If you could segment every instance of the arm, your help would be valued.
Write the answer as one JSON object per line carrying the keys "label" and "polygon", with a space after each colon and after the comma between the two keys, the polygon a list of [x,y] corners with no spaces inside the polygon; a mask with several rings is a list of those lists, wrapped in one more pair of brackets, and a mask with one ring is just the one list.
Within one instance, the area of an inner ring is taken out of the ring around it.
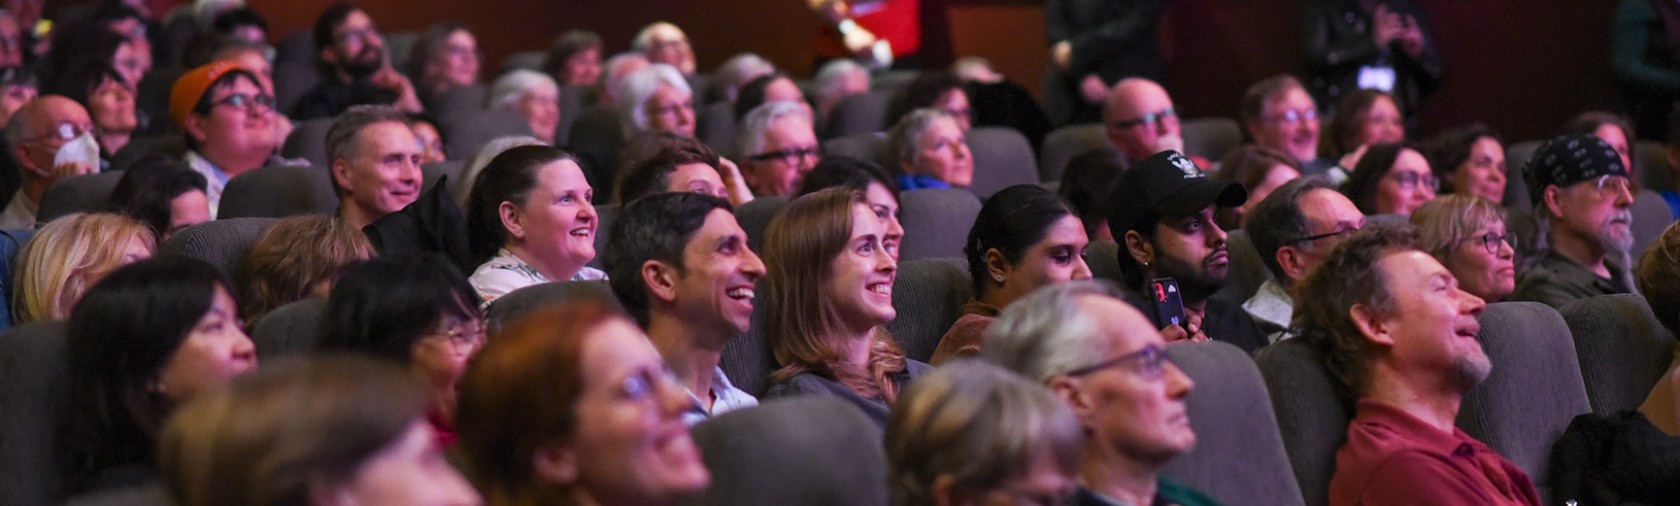
{"label": "arm", "polygon": [[1326,0],[1316,0],[1309,3],[1304,18],[1303,39],[1303,56],[1305,65],[1309,70],[1321,72],[1338,67],[1361,64],[1375,59],[1381,56],[1383,49],[1378,46],[1372,37],[1356,36],[1343,30],[1338,18],[1337,9]]}
{"label": "arm", "polygon": [[1149,43],[1156,34],[1156,28],[1165,9],[1165,2],[1157,0],[1140,1],[1127,12],[1081,33],[1071,35],[1066,39],[1070,45],[1071,52],[1068,70],[1071,75],[1082,76],[1090,73],[1111,55],[1132,46]]}
{"label": "arm", "polygon": [[1648,2],[1641,0],[1624,0],[1617,10],[1611,27],[1610,60],[1612,73],[1619,83],[1651,93],[1680,94],[1680,73],[1672,69],[1651,64],[1646,58],[1646,51],[1653,33],[1652,25],[1662,25]]}

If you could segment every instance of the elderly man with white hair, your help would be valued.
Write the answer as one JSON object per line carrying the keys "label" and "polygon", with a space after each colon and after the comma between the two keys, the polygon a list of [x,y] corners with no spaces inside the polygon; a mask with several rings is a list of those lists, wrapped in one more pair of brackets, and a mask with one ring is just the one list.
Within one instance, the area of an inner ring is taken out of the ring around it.
{"label": "elderly man with white hair", "polygon": [[650,63],[671,65],[685,77],[694,75],[696,70],[696,59],[688,38],[682,30],[672,23],[661,21],[645,26],[632,40],[632,50],[640,52],[645,55]]}
{"label": "elderly man with white hair", "polygon": [[560,120],[559,91],[557,83],[547,74],[530,70],[520,69],[506,74],[496,80],[487,95],[487,108],[519,112],[528,122],[535,138],[553,141]]}
{"label": "elderly man with white hair", "polygon": [[642,133],[668,132],[684,137],[693,137],[695,133],[695,115],[692,89],[677,69],[669,65],[657,63],[627,76],[613,92],[618,99],[616,106],[627,138]]}
{"label": "elderly man with white hair", "polygon": [[711,101],[735,101],[742,87],[760,77],[776,73],[777,69],[772,63],[757,54],[748,52],[735,55],[727,60],[717,68],[710,83],[711,87],[707,99]]}
{"label": "elderly man with white hair", "polygon": [[756,196],[793,196],[803,179],[821,160],[821,151],[813,129],[809,106],[800,102],[779,101],[763,104],[748,113],[739,128],[736,141],[736,154],[740,162],[741,175]]}
{"label": "elderly man with white hair", "polygon": [[864,66],[851,59],[834,59],[820,67],[813,78],[817,118],[825,122],[835,107],[840,101],[849,96],[868,93],[871,83],[870,74]]}
{"label": "elderly man with white hair", "polygon": [[616,92],[627,76],[646,68],[650,65],[646,57],[639,53],[627,52],[611,56],[602,65],[602,74],[599,80],[599,94],[598,103],[608,105],[616,103]]}

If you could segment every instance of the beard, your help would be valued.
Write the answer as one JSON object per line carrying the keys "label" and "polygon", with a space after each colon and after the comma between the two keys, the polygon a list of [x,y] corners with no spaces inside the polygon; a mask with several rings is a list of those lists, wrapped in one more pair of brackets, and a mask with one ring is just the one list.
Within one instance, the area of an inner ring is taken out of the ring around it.
{"label": "beard", "polygon": [[1197,302],[1205,300],[1224,287],[1227,282],[1229,273],[1229,263],[1221,267],[1213,267],[1208,264],[1216,252],[1227,251],[1222,247],[1204,257],[1194,264],[1168,255],[1159,255],[1153,265],[1155,273],[1158,277],[1169,277],[1177,280],[1183,299],[1187,302]]}
{"label": "beard", "polygon": [[1459,392],[1464,392],[1477,385],[1487,378],[1491,372],[1492,366],[1491,361],[1485,356],[1467,356],[1456,357],[1452,368],[1449,372],[1448,381],[1458,388]]}
{"label": "beard", "polygon": [[382,47],[368,45],[352,57],[341,58],[345,72],[355,79],[367,78],[380,70],[384,62],[384,53]]}
{"label": "beard", "polygon": [[1631,249],[1633,241],[1631,230],[1632,215],[1630,209],[1623,209],[1618,211],[1598,227],[1597,238],[1600,243],[1607,251],[1619,253],[1628,253]]}

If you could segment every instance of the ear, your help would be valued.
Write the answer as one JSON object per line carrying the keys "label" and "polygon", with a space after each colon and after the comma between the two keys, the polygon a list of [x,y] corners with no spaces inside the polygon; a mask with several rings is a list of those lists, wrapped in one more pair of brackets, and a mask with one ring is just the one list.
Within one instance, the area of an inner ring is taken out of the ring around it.
{"label": "ear", "polygon": [[1561,216],[1563,212],[1561,203],[1563,188],[1554,185],[1545,187],[1542,194],[1543,203],[1552,216]]}
{"label": "ear", "polygon": [[576,455],[564,444],[551,444],[541,447],[532,458],[533,470],[538,477],[546,482],[562,484],[571,484],[576,482],[580,471]]}
{"label": "ear", "polygon": [[1003,254],[995,248],[991,248],[986,251],[984,255],[984,259],[988,274],[992,280],[1000,285],[1003,283],[1000,280],[1007,276],[1012,269],[1005,259]]}
{"label": "ear", "polygon": [[1092,412],[1093,404],[1087,396],[1079,389],[1077,384],[1078,380],[1072,377],[1064,375],[1059,375],[1051,378],[1046,385],[1071,408],[1084,426],[1090,426],[1089,421],[1094,414]]}
{"label": "ear", "polygon": [[320,48],[318,56],[321,61],[330,65],[335,65],[339,64],[335,48],[330,45],[329,46]]}
{"label": "ear", "polygon": [[523,231],[522,220],[522,216],[518,207],[511,202],[504,201],[498,207],[497,211],[502,225],[508,232],[510,236],[514,238],[523,239],[525,235]]}
{"label": "ear", "polygon": [[1393,337],[1389,333],[1386,319],[1371,309],[1362,304],[1356,304],[1349,309],[1349,315],[1352,321],[1366,339],[1380,344],[1387,348],[1394,345]]}
{"label": "ear", "polygon": [[1126,231],[1124,241],[1127,252],[1131,255],[1134,260],[1141,264],[1148,265],[1154,261],[1153,245],[1136,231]]}
{"label": "ear", "polygon": [[1301,252],[1294,246],[1290,245],[1280,247],[1276,253],[1276,260],[1286,275],[1292,279],[1301,279],[1306,275],[1304,263],[1302,259]]}
{"label": "ear", "polygon": [[658,260],[648,260],[642,264],[640,271],[641,276],[651,298],[670,303],[676,299],[675,286],[677,279],[677,269]]}
{"label": "ear", "polygon": [[28,143],[21,143],[13,147],[14,155],[21,164],[20,167],[29,172],[34,174],[39,177],[49,177],[50,171],[50,167],[43,168],[39,167],[30,167],[33,163],[30,154],[33,149]]}
{"label": "ear", "polygon": [[348,161],[343,159],[333,159],[331,169],[332,176],[337,183],[340,190],[341,196],[352,193],[352,179],[350,175],[351,167]]}
{"label": "ear", "polygon": [[198,114],[189,112],[184,121],[183,128],[189,137],[202,144],[207,138],[207,133],[205,123],[206,119]]}
{"label": "ear", "polygon": [[948,474],[940,474],[931,485],[929,492],[935,506],[951,506],[964,503],[959,496],[962,492],[956,487],[955,478]]}

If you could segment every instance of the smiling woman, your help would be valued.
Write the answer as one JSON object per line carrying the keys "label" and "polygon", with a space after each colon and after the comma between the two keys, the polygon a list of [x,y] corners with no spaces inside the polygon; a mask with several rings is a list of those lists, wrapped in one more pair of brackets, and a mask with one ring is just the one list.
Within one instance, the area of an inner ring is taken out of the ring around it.
{"label": "smiling woman", "polygon": [[596,212],[592,203],[593,191],[578,164],[566,152],[544,145],[533,145],[512,148],[495,157],[477,177],[468,201],[468,230],[471,255],[481,263],[469,279],[485,305],[513,290],[542,282],[572,280],[604,280],[605,272],[584,266],[595,257],[594,241],[598,225]]}

